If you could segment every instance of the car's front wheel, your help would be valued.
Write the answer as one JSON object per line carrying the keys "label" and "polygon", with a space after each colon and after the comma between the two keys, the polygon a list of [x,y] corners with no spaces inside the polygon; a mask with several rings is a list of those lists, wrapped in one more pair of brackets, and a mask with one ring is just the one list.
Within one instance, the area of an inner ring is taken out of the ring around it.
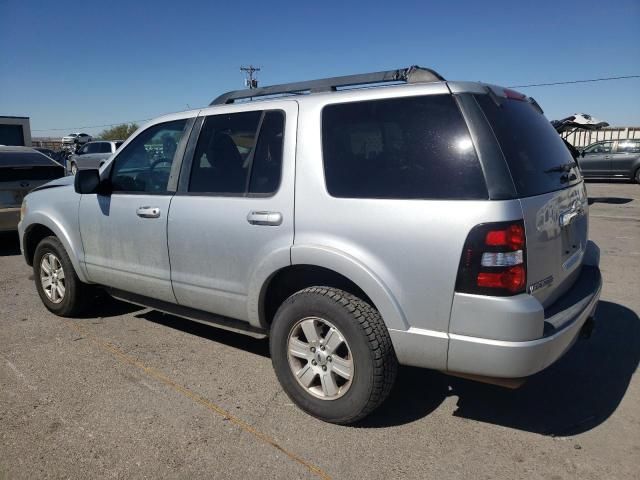
{"label": "car's front wheel", "polygon": [[86,306],[91,297],[91,291],[90,286],[83,283],[78,278],[67,253],[59,239],[53,235],[43,239],[36,248],[33,263],[34,277],[38,293],[45,307],[52,312],[61,316],[73,316],[79,314]]}
{"label": "car's front wheel", "polygon": [[77,164],[74,162],[71,163],[71,168],[70,168],[72,175],[76,175],[76,174],[78,170]]}
{"label": "car's front wheel", "polygon": [[305,411],[325,421],[340,424],[349,424],[364,418],[385,400],[392,388],[397,373],[397,361],[388,332],[378,311],[364,300],[338,289],[327,287],[311,287],[300,291],[288,298],[277,311],[271,328],[270,345],[272,361],[277,376],[284,390],[295,403]]}

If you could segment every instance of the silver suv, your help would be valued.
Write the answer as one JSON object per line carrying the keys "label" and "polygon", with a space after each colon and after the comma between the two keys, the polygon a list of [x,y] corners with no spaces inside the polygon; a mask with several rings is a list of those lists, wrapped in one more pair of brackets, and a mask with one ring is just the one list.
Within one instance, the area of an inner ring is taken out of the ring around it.
{"label": "silver suv", "polygon": [[34,267],[36,288],[46,308],[61,316],[75,315],[92,300],[92,288],[104,287],[112,296],[193,320],[262,337],[269,335],[272,364],[284,390],[300,408],[326,421],[345,424],[360,420],[383,402],[393,386],[398,364],[429,368],[482,381],[512,385],[554,363],[589,326],[601,291],[598,247],[588,240],[587,194],[580,172],[562,141],[533,99],[509,89],[477,83],[448,82],[432,70],[412,68],[232,92],[215,99],[208,108],[163,116],[140,128],[100,170],[80,170],[77,175],[47,184],[26,197],[19,229],[24,257]]}
{"label": "silver suv", "polygon": [[70,172],[75,175],[79,169],[95,169],[101,167],[104,163],[124,142],[119,140],[113,141],[94,141],[87,143],[79,149],[77,153],[70,156],[68,160],[69,168]]}

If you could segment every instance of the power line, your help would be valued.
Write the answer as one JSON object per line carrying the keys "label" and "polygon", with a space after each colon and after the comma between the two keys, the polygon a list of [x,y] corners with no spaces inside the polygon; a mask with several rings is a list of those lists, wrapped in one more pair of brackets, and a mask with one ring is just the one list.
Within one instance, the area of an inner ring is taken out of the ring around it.
{"label": "power line", "polygon": [[153,118],[148,118],[146,119],[135,120],[124,122],[118,122],[110,124],[87,126],[74,127],[62,128],[38,129],[32,129],[32,131],[69,131],[86,129],[101,128],[115,126],[125,124],[145,122],[150,120]]}
{"label": "power line", "polygon": [[[586,83],[617,80],[640,78],[640,75],[629,75],[625,76],[619,76],[577,80],[553,82],[510,86],[507,88],[526,88],[533,87],[552,86],[572,84]],[[69,131],[86,129],[101,128],[115,126],[125,123],[137,123],[152,120],[149,118],[147,119],[135,120],[131,121],[100,125],[76,127],[41,129],[31,129],[35,132],[40,131]],[[241,67],[242,70],[245,67]],[[259,68],[253,70],[259,70]]]}
{"label": "power line", "polygon": [[624,76],[609,77],[590,79],[579,80],[565,81],[545,83],[534,84],[520,85],[515,85],[507,88],[522,88],[533,87],[546,86],[563,85],[570,84],[585,83],[605,81],[627,79],[640,78],[640,75],[630,75]]}

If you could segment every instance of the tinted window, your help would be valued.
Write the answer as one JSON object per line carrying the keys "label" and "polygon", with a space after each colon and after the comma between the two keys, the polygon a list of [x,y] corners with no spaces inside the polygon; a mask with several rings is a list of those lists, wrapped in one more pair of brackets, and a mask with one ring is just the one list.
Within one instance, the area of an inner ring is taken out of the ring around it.
{"label": "tinted window", "polygon": [[283,112],[279,111],[271,111],[265,113],[262,123],[252,162],[249,186],[249,193],[263,194],[276,193],[280,182],[282,163],[284,132],[284,126],[285,122]]}
{"label": "tinted window", "polygon": [[621,140],[618,144],[617,153],[640,153],[640,141]]}
{"label": "tinted window", "polygon": [[611,153],[613,146],[613,142],[602,142],[587,147],[584,151],[585,154],[600,154]]}
{"label": "tinted window", "polygon": [[323,154],[327,189],[332,196],[356,198],[441,199],[479,199],[488,197],[483,175],[468,130],[454,99],[449,95],[433,95],[427,96],[379,100],[331,105],[324,108],[322,118]]}
{"label": "tinted window", "polygon": [[[581,178],[577,166],[570,168],[574,163],[574,159],[562,140],[545,116],[541,113],[529,102],[512,99],[500,98],[493,99],[488,95],[476,95],[477,100],[489,122],[505,157],[518,194],[523,197],[536,195],[564,188],[569,185],[579,182]],[[561,166],[566,166],[567,171]]]}
{"label": "tinted window", "polygon": [[78,152],[79,155],[83,155],[84,154],[89,153],[89,149],[91,146],[91,144],[87,144],[83,146]]}
{"label": "tinted window", "polygon": [[28,148],[23,149],[19,148],[14,149],[10,147],[0,147],[0,167],[15,166],[19,167],[24,166],[44,165],[47,166],[60,166],[59,164],[47,156],[36,151]]}
{"label": "tinted window", "polygon": [[100,153],[111,153],[111,144],[107,142],[104,142],[100,143]]}
{"label": "tinted window", "polygon": [[187,120],[184,119],[152,126],[137,136],[116,158],[111,173],[111,180],[114,191],[150,192],[150,193],[166,191],[170,173],[177,149],[178,144],[183,136]]}
{"label": "tinted window", "polygon": [[262,115],[262,111],[254,111],[230,114],[214,115],[206,118],[201,131],[194,156],[190,178],[189,188],[190,192],[242,195],[246,192],[256,135],[260,119]]}
{"label": "tinted window", "polygon": [[124,142],[122,141],[117,141],[119,142],[115,142],[115,146],[117,150]]}
{"label": "tinted window", "polygon": [[96,153],[100,153],[101,151],[101,143],[91,143],[86,146],[85,154],[86,153],[91,154]]}

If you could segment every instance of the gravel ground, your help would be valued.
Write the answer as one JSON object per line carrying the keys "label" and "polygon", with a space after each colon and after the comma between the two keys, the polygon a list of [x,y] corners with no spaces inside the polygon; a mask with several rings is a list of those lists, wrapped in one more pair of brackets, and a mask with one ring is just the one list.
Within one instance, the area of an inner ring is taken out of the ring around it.
{"label": "gravel ground", "polygon": [[635,374],[640,358],[640,185],[588,183],[591,206],[591,238],[601,246],[605,285],[597,313],[596,329],[591,340],[581,341],[562,359],[546,371],[531,378],[521,389],[513,391],[450,377],[431,371],[403,368],[390,400],[361,426],[343,427],[322,423],[298,410],[281,390],[272,371],[267,343],[108,299],[82,319],[61,319],[45,311],[34,289],[31,269],[23,262],[15,235],[0,236],[0,479],[67,478],[369,478],[451,478],[638,479],[640,466],[640,382]]}

